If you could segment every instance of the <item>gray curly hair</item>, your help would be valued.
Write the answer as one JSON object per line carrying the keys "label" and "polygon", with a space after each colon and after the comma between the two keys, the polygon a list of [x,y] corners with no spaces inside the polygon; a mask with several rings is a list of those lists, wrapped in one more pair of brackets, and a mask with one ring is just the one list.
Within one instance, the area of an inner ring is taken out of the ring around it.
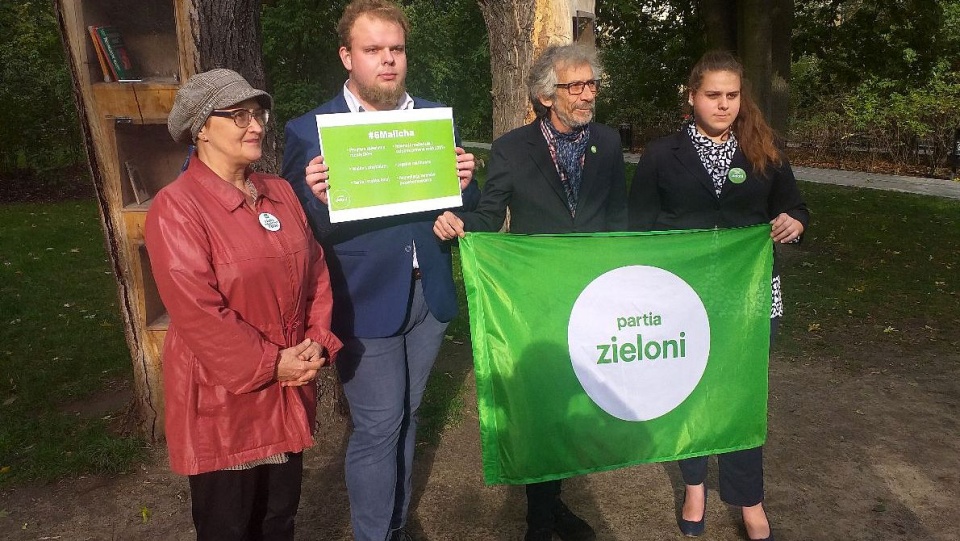
{"label": "gray curly hair", "polygon": [[590,65],[594,78],[598,78],[601,72],[598,58],[595,49],[579,44],[549,46],[535,61],[527,78],[528,95],[537,116],[542,117],[548,115],[549,109],[542,104],[541,97],[551,100],[556,98],[557,71],[566,68]]}

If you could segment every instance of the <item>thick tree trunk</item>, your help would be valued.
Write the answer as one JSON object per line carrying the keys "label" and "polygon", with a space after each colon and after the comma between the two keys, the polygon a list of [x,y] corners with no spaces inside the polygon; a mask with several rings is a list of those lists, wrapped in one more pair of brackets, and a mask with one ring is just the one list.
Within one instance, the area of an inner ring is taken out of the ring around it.
{"label": "thick tree trunk", "polygon": [[524,82],[534,58],[534,43],[533,39],[535,12],[533,0],[477,0],[487,26],[491,57],[493,115],[492,119],[494,139],[507,132],[524,124],[529,107],[528,98]]}
{"label": "thick tree trunk", "polygon": [[[191,0],[190,15],[191,34],[197,54],[193,60],[195,71],[200,72],[216,68],[228,68],[240,73],[254,88],[267,89],[266,73],[261,52],[261,33],[260,26],[261,0]],[[263,147],[263,155],[257,168],[267,172],[275,173],[279,172],[279,154],[274,130],[268,130]]]}
{"label": "thick tree trunk", "polygon": [[[571,43],[573,39],[574,18],[579,12],[592,14],[595,9],[595,0],[477,0],[487,26],[491,55],[492,90],[493,104],[493,138],[497,137],[532,120],[533,112],[526,90],[526,78],[536,56],[549,45]],[[584,32],[583,39],[586,43],[592,43],[592,32]]]}
{"label": "thick tree trunk", "polygon": [[700,0],[698,5],[705,28],[705,39],[708,49],[726,50],[732,52],[737,52],[738,48],[737,37],[737,24],[738,16],[736,6],[736,0]]}
{"label": "thick tree trunk", "polygon": [[771,104],[770,98],[772,65],[772,36],[770,0],[739,0],[737,4],[738,20],[739,20],[737,41],[738,45],[737,50],[743,63],[746,77],[750,83],[754,98],[765,117],[769,119]]}
{"label": "thick tree trunk", "polygon": [[771,79],[771,107],[768,119],[772,127],[778,132],[781,137],[786,138],[790,127],[790,80],[792,61],[791,54],[792,34],[794,15],[794,0],[776,0],[772,12],[772,45],[771,64],[772,68]]}
{"label": "thick tree trunk", "polygon": [[793,0],[700,0],[699,5],[701,16],[706,28],[706,40],[708,49],[728,50],[738,55],[743,63],[746,77],[749,81],[753,96],[765,117],[774,129],[784,134],[788,126],[789,101],[790,48],[793,18]]}

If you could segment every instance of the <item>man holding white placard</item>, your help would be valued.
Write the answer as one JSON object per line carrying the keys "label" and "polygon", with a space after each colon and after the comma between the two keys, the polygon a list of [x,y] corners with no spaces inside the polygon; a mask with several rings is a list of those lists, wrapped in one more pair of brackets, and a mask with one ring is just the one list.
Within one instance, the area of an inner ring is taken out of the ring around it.
{"label": "man holding white placard", "polygon": [[[410,501],[413,457],[418,407],[448,322],[456,315],[457,306],[449,244],[438,242],[432,231],[436,211],[388,216],[331,224],[328,191],[347,175],[347,171],[325,165],[319,138],[317,115],[374,111],[403,111],[441,107],[435,103],[408,96],[405,89],[406,63],[405,40],[409,24],[402,10],[390,0],[355,0],[346,7],[338,26],[341,60],[349,75],[342,92],[329,102],[287,124],[282,176],[291,182],[306,211],[317,238],[325,245],[334,296],[333,329],[346,342],[336,364],[350,405],[354,428],[347,450],[346,475],[354,537],[359,541],[409,540],[404,530]],[[480,195],[473,178],[474,156],[456,147],[456,169],[448,172],[459,177],[463,209],[473,209]]]}

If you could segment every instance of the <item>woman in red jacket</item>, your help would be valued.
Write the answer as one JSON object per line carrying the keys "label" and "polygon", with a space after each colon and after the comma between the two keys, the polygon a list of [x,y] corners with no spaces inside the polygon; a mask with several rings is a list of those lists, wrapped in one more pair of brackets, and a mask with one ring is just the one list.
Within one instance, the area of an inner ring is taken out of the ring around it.
{"label": "woman in red jacket", "polygon": [[185,171],[157,195],[146,218],[145,239],[159,292],[171,319],[163,351],[165,430],[172,470],[189,476],[193,513],[198,539],[292,539],[302,477],[302,450],[312,445],[315,422],[317,371],[331,360],[342,345],[330,330],[332,302],[328,273],[319,244],[314,239],[300,204],[288,183],[279,177],[253,172],[249,166],[261,157],[261,144],[272,101],[268,93],[254,89],[236,72],[218,69],[196,75],[180,88],[167,122],[174,140],[197,146]]}

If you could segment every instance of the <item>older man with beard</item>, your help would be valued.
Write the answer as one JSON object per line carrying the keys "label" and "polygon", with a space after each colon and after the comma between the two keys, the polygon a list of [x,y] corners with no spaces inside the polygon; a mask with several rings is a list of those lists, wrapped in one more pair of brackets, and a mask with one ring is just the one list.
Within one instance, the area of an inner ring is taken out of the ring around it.
{"label": "older man with beard", "polygon": [[[510,232],[523,234],[599,232],[625,230],[627,225],[626,196],[623,159],[619,135],[614,129],[592,122],[596,96],[600,86],[598,62],[594,50],[578,45],[549,47],[535,62],[527,81],[528,93],[538,117],[534,122],[505,134],[492,144],[488,179],[475,212],[445,211],[434,223],[434,232],[442,241],[464,236],[465,231],[498,231],[504,222],[506,209],[510,209]],[[568,509],[560,498],[561,482],[557,480],[527,485],[527,541],[549,541],[555,532],[563,541],[588,541],[596,538],[593,529]]]}
{"label": "older man with beard", "polygon": [[[346,7],[338,26],[340,58],[349,75],[341,93],[329,102],[287,124],[282,176],[291,182],[304,207],[315,234],[325,247],[334,297],[333,326],[344,342],[337,366],[354,423],[345,460],[346,478],[354,536],[357,541],[403,541],[411,538],[404,530],[409,507],[418,407],[447,325],[457,312],[457,298],[453,281],[450,247],[438,242],[431,231],[436,212],[422,213],[331,224],[328,209],[328,181],[337,183],[337,171],[328,171],[319,145],[316,115],[323,114],[439,107],[436,103],[408,96],[404,85],[407,67],[405,41],[409,24],[400,6],[387,0],[355,0]],[[474,157],[458,147],[456,151],[464,208],[474,207],[480,193],[473,181]]]}

